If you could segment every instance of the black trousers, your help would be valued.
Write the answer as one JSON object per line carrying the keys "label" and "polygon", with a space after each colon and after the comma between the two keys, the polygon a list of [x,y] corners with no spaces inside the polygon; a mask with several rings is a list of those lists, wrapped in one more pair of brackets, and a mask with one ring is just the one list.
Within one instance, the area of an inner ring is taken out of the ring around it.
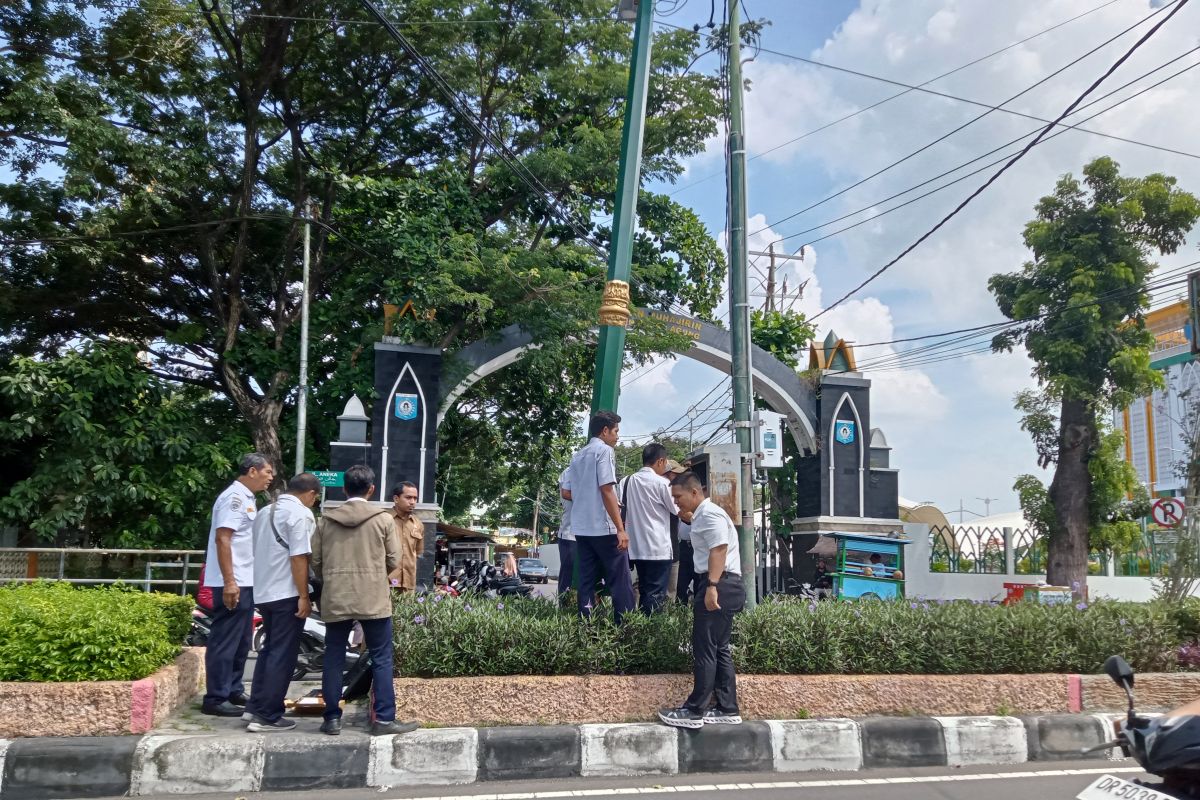
{"label": "black trousers", "polygon": [[660,560],[639,559],[630,561],[634,567],[638,577],[639,595],[639,609],[647,616],[664,608],[667,603],[668,588],[672,561],[668,559]]}
{"label": "black trousers", "polygon": [[694,688],[684,705],[701,712],[708,708],[710,699],[715,695],[715,706],[720,712],[739,713],[736,691],[736,679],[730,646],[734,615],[742,610],[745,604],[745,591],[741,575],[725,572],[717,584],[719,611],[710,611],[705,607],[704,596],[709,583],[705,572],[697,576],[692,641],[694,660]]}
{"label": "black trousers", "polygon": [[253,676],[251,696],[247,704],[247,710],[268,722],[277,722],[285,713],[284,700],[296,666],[301,636],[305,621],[295,616],[298,610],[298,596],[259,604],[258,609],[262,616],[265,635],[264,648],[258,653]]}
{"label": "black trousers", "polygon": [[624,615],[635,607],[627,551],[617,550],[617,535],[593,536],[581,535],[576,533],[576,557],[579,563],[580,589],[578,596],[579,611],[582,616],[590,617],[594,598],[589,592],[599,578],[603,576],[613,604],[615,621],[619,623]]}
{"label": "black trousers", "polygon": [[234,610],[228,610],[223,603],[221,587],[213,587],[215,606],[213,613],[211,629],[205,652],[207,689],[203,702],[205,706],[215,706],[233,697],[244,693],[243,675],[248,654],[252,644],[254,602],[252,586],[240,587],[239,603]]}
{"label": "black trousers", "polygon": [[688,605],[696,575],[693,558],[694,551],[690,540],[679,540],[679,567],[676,588],[676,599],[680,604]]}

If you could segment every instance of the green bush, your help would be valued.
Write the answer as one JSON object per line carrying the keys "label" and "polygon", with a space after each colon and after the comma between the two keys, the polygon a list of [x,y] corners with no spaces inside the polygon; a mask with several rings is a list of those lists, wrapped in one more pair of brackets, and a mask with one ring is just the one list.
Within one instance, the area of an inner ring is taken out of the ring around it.
{"label": "green bush", "polygon": [[195,601],[193,597],[159,592],[152,592],[148,596],[157,603],[166,625],[169,641],[177,645],[182,645],[191,629],[192,621],[192,612],[195,607]]}
{"label": "green bush", "polygon": [[[1010,607],[968,602],[811,602],[783,599],[765,602],[736,618],[733,646],[738,671],[761,674],[917,674],[1099,672],[1106,657],[1119,652],[1138,670],[1168,671],[1178,669],[1176,651],[1184,639],[1180,613],[1158,604],[1099,602],[1088,606],[1020,604]],[[399,599],[395,607],[396,671],[398,675],[426,677],[531,674],[637,674],[690,672],[691,611],[675,606],[649,619],[633,613],[621,626],[614,626],[607,607],[589,621],[580,621],[572,611],[538,599],[503,600],[416,598]]]}
{"label": "green bush", "polygon": [[177,597],[169,600],[126,587],[76,588],[67,583],[45,582],[0,587],[0,681],[37,681],[52,682],[118,680],[137,680],[152,674],[177,654],[186,630],[182,625],[182,604]]}

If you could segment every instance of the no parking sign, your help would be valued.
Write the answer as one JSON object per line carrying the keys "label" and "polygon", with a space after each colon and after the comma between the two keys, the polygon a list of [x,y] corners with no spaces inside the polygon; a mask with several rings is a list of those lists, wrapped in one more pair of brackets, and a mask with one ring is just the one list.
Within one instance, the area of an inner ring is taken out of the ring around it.
{"label": "no parking sign", "polygon": [[1185,512],[1185,506],[1183,500],[1178,498],[1160,498],[1153,503],[1151,514],[1153,521],[1162,527],[1171,528],[1177,527],[1183,520]]}

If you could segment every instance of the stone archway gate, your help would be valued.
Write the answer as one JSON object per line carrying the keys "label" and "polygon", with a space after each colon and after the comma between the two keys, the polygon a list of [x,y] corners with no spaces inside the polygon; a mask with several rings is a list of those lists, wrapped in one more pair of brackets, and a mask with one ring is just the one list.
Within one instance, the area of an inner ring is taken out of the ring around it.
{"label": "stone archway gate", "polygon": [[[803,380],[794,370],[763,349],[752,345],[752,370],[755,393],[777,412],[784,414],[801,455],[817,452],[816,435],[817,408],[814,388]],[[461,395],[478,381],[517,361],[529,350],[539,347],[530,332],[517,323],[500,331],[496,336],[476,342],[447,357],[444,365],[437,414],[438,425]],[[687,336],[693,342],[681,355],[729,373],[732,365],[730,332],[699,319],[655,310],[638,310],[643,314],[663,323],[673,332]]]}

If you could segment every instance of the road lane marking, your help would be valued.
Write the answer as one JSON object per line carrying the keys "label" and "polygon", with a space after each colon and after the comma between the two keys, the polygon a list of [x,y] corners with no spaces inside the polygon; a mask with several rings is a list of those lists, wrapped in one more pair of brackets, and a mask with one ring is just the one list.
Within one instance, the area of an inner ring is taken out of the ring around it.
{"label": "road lane marking", "polygon": [[[686,792],[800,789],[896,784],[939,783],[1044,777],[1085,776],[1118,773],[1141,773],[1140,767],[1114,767],[1103,768],[947,775],[918,776],[882,778],[838,779],[777,782],[681,785],[669,785],[512,793],[485,793],[423,797],[418,800],[544,800],[556,798],[586,798],[630,794],[641,795]],[[394,800],[404,800],[408,795],[393,795]]]}

